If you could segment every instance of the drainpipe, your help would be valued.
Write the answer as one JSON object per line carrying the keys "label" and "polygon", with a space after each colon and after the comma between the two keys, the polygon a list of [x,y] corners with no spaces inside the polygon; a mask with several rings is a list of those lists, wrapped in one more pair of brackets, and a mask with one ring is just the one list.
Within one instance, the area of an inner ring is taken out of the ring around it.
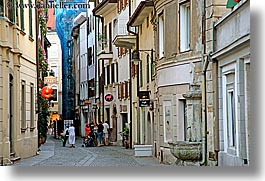
{"label": "drainpipe", "polygon": [[206,11],[205,6],[206,4],[204,0],[202,3],[202,26],[201,30],[202,36],[202,153],[202,160],[200,163],[201,167],[203,165],[207,165],[207,124],[207,111],[206,100],[207,102],[206,95],[206,72],[208,65],[208,60],[207,58],[204,62],[206,50],[205,32],[206,24],[206,17],[205,19]]}
{"label": "drainpipe", "polygon": [[[129,146],[131,150],[132,148],[132,71],[131,73],[132,68],[131,61],[132,57],[131,54],[132,53],[130,48],[129,53],[129,62],[130,78],[130,88],[129,92],[130,96],[130,144]],[[139,45],[138,40],[139,42],[138,34],[130,30],[130,26],[128,24],[127,27],[127,31],[132,34],[136,36],[136,50],[139,50]],[[129,0],[129,18],[131,17],[131,13],[132,9],[131,1]],[[137,82],[139,82],[138,79],[138,74],[137,77]],[[137,90],[137,97],[138,95],[138,88]]]}
{"label": "drainpipe", "polygon": [[[98,82],[100,83],[98,84],[103,83],[102,86],[103,86],[102,91],[102,121],[104,121],[104,79],[105,81],[104,72],[104,62],[103,64],[104,60],[102,63],[102,77],[103,81],[102,82]],[[96,56],[95,54],[96,60],[97,62],[97,34],[96,29],[97,31],[97,24],[95,19],[95,48]],[[104,17],[102,17],[98,15],[93,15],[96,17],[100,19],[102,23],[102,30],[104,30]],[[97,113],[99,113],[98,118],[98,123],[100,120],[100,111]],[[98,70],[100,70],[100,65],[98,62]],[[98,71],[98,77],[100,77],[99,74],[100,76],[100,71]],[[95,6],[96,8],[96,5]]]}

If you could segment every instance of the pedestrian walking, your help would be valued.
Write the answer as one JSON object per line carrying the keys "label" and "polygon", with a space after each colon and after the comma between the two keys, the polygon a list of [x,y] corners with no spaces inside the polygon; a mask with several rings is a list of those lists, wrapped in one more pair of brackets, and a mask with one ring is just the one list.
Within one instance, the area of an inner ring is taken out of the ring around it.
{"label": "pedestrian walking", "polygon": [[75,128],[73,124],[71,124],[71,126],[69,128],[69,140],[70,148],[74,148],[75,146]]}
{"label": "pedestrian walking", "polygon": [[102,146],[103,144],[102,139],[104,126],[103,126],[102,122],[99,122],[99,124],[97,126],[98,142],[98,146]]}
{"label": "pedestrian walking", "polygon": [[104,126],[103,131],[103,135],[104,143],[105,145],[109,145],[109,126],[108,121],[105,121],[103,124],[103,128]]}
{"label": "pedestrian walking", "polygon": [[62,135],[63,137],[63,146],[64,148],[69,137],[69,126],[67,126]]}

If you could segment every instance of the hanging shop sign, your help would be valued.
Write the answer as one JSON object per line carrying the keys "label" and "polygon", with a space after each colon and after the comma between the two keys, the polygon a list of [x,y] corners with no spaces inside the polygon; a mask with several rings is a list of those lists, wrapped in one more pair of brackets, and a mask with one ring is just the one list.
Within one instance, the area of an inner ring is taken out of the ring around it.
{"label": "hanging shop sign", "polygon": [[56,84],[56,77],[52,76],[47,76],[49,77],[44,77],[44,84]]}
{"label": "hanging shop sign", "polygon": [[150,96],[149,95],[150,91],[139,91],[139,107],[149,107],[150,105]]}
{"label": "hanging shop sign", "polygon": [[107,94],[105,95],[105,99],[107,102],[111,102],[114,98],[112,94]]}

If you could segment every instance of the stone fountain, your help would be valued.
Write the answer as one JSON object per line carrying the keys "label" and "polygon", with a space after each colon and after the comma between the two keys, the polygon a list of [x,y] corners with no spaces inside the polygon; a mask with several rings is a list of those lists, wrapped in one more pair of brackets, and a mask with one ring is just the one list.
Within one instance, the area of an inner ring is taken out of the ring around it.
{"label": "stone fountain", "polygon": [[169,142],[170,148],[171,153],[178,159],[183,161],[192,162],[200,161],[202,156],[201,130],[201,93],[200,86],[195,84],[193,84],[190,89],[187,93],[183,94],[183,96],[186,100],[187,108],[187,126],[185,129],[187,130],[186,139],[187,141],[181,141]]}

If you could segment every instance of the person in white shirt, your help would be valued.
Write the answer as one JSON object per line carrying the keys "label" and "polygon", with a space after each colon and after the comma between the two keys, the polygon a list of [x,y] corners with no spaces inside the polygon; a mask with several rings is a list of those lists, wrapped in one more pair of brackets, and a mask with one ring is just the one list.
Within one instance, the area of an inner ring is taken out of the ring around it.
{"label": "person in white shirt", "polygon": [[69,128],[69,143],[71,148],[74,148],[75,146],[75,128],[73,124],[71,124],[71,126]]}
{"label": "person in white shirt", "polygon": [[104,141],[105,145],[109,145],[109,126],[108,121],[105,121],[103,124],[104,130],[103,128],[103,133]]}

